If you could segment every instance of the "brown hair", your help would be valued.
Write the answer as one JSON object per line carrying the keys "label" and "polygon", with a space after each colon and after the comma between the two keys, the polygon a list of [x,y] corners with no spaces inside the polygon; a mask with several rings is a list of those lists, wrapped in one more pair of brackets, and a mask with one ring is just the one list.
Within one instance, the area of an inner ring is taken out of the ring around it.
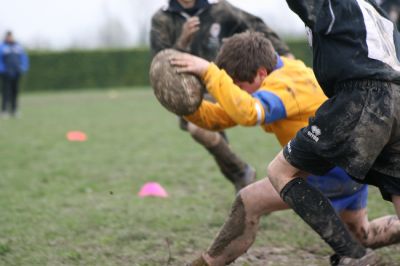
{"label": "brown hair", "polygon": [[242,33],[236,34],[224,41],[220,51],[217,56],[216,61],[217,67],[224,69],[234,80],[242,81],[253,82],[257,72],[260,67],[265,67],[268,73],[272,71],[276,65],[277,61],[276,53],[270,41],[260,33],[252,32],[246,32]]}

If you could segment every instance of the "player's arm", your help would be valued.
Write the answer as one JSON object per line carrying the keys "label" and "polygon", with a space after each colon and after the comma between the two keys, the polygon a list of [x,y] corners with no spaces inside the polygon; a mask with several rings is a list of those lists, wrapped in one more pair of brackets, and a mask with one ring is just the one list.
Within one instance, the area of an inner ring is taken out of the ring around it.
{"label": "player's arm", "polygon": [[253,126],[271,123],[287,117],[286,109],[283,102],[279,96],[271,92],[260,90],[252,95],[249,94],[238,87],[224,70],[220,70],[216,65],[211,64],[202,78],[208,90],[232,119],[237,123],[244,126]]}
{"label": "player's arm", "polygon": [[226,73],[225,71],[221,70],[214,64],[202,58],[188,54],[183,54],[170,59],[171,64],[176,67],[178,73],[192,73],[203,79],[203,81],[207,89],[214,97],[218,102],[223,111],[229,116],[231,120],[238,124],[246,126],[251,126],[256,125],[262,121],[264,117],[264,114],[260,103],[235,85],[232,80]]}
{"label": "player's arm", "polygon": [[[267,123],[271,123],[279,119],[287,118],[287,113],[282,101],[278,96],[272,93],[255,93],[254,96],[249,94],[238,87],[224,70],[220,70],[215,64],[209,62],[204,59],[188,54],[186,54],[171,58],[171,64],[177,67],[177,73],[191,73],[195,74],[201,78],[212,96],[216,99],[221,107],[232,120],[237,124],[245,126],[253,126]],[[289,101],[293,103],[294,101]]]}
{"label": "player's arm", "polygon": [[20,68],[22,72],[23,73],[27,72],[29,68],[29,58],[27,54],[23,48],[21,46],[20,63]]}
{"label": "player's arm", "polygon": [[219,104],[210,102],[205,100],[203,100],[198,110],[194,113],[190,115],[184,117],[185,119],[202,128],[214,131],[220,131],[237,125]]}
{"label": "player's arm", "polygon": [[200,19],[196,16],[188,18],[187,18],[186,22],[182,25],[182,29],[179,37],[175,43],[174,48],[183,51],[190,52],[190,48],[195,34],[199,31],[200,27]]}
{"label": "player's arm", "polygon": [[5,71],[5,66],[3,58],[3,53],[4,45],[2,44],[0,44],[0,75],[4,73]]}
{"label": "player's arm", "polygon": [[[326,8],[323,10],[322,8],[324,4],[326,4],[330,5],[331,3],[330,1],[322,0],[287,0],[287,2],[291,10],[297,14],[300,18],[307,26],[313,30],[317,19],[317,17],[322,11],[326,12],[326,10],[333,10],[330,8]],[[333,20],[333,18],[331,13],[327,14],[326,13],[326,17],[332,17]]]}
{"label": "player's arm", "polygon": [[174,45],[172,38],[169,33],[170,31],[168,28],[169,23],[168,18],[159,11],[153,16],[151,21],[150,40],[150,45],[152,56],[153,56],[163,49],[172,48]]}
{"label": "player's arm", "polygon": [[175,33],[179,33],[178,29],[170,27],[176,27],[174,22],[167,16],[162,13],[162,11],[159,11],[153,16],[151,21],[150,40],[151,51],[153,56],[161,50],[169,48],[173,48],[181,51],[190,52],[190,48],[194,36],[199,29],[200,25],[200,21],[198,17],[191,17],[187,19],[180,30],[180,34],[177,38],[173,37],[172,31],[178,31]]}

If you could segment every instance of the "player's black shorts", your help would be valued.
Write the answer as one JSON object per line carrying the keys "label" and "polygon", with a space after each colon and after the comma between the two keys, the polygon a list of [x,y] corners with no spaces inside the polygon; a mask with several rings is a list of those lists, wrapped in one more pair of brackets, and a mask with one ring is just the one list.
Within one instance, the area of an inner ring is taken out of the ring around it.
{"label": "player's black shorts", "polygon": [[297,168],[316,175],[323,175],[334,166],[338,166],[342,168],[351,176],[360,182],[375,185],[379,187],[385,199],[389,199],[387,195],[400,195],[400,89],[399,85],[387,82],[366,80],[364,81],[349,81],[336,86],[336,92],[335,96],[327,100],[317,111],[315,116],[309,120],[309,125],[298,132],[294,139],[289,142],[284,149],[284,155],[288,162]]}

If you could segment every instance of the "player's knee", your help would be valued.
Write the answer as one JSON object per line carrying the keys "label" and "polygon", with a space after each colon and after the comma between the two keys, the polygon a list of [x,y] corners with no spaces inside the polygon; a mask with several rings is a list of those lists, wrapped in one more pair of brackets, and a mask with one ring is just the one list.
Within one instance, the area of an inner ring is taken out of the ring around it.
{"label": "player's knee", "polygon": [[244,210],[245,210],[246,214],[246,216],[251,216],[253,215],[254,203],[252,200],[252,199],[251,191],[245,188],[247,187],[245,187],[238,192],[235,199],[235,202],[242,202]]}
{"label": "player's knee", "polygon": [[198,128],[197,126],[191,123],[187,123],[186,126],[186,128],[191,135],[197,134],[196,133],[196,132]]}
{"label": "player's knee", "polygon": [[278,170],[276,166],[277,165],[273,163],[275,162],[273,161],[269,163],[267,167],[267,175],[271,182],[273,186],[276,186],[277,182],[278,182],[279,176]]}
{"label": "player's knee", "polygon": [[245,187],[240,190],[237,194],[238,197],[240,194],[240,197],[246,199],[251,199],[252,197],[253,192],[252,194],[252,192],[251,185],[249,185]]}
{"label": "player's knee", "polygon": [[211,131],[206,130],[195,125],[189,122],[187,128],[193,139],[194,139],[199,143],[206,147],[211,147],[215,146],[220,142],[222,138],[219,133]]}
{"label": "player's knee", "polygon": [[280,152],[269,164],[267,168],[267,173],[269,178],[271,179],[271,178],[275,180],[279,178],[280,175],[285,172],[285,164],[286,160],[284,157],[282,152]]}
{"label": "player's knee", "polygon": [[280,192],[285,186],[289,182],[293,179],[297,177],[303,177],[304,173],[300,171],[296,168],[289,164],[285,158],[282,151],[270,162],[267,168],[267,174],[272,184],[276,191]]}
{"label": "player's knee", "polygon": [[179,128],[184,131],[188,131],[188,123],[184,118],[180,117],[179,118],[179,122],[178,120],[179,124]]}
{"label": "player's knee", "polygon": [[261,215],[265,215],[269,213],[269,202],[265,202],[265,196],[260,194],[265,192],[259,186],[259,182],[254,183],[240,190],[236,197],[240,197],[242,201],[246,211],[247,219],[257,221]]}

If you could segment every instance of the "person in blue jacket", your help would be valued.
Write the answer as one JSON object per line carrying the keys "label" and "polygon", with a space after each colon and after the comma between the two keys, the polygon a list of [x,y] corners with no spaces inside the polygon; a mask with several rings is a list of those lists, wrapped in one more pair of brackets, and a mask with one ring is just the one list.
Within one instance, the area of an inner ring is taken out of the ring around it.
{"label": "person in blue jacket", "polygon": [[7,118],[10,116],[16,116],[18,108],[17,101],[18,93],[19,81],[23,73],[27,71],[29,67],[29,60],[27,55],[21,45],[18,44],[14,39],[12,32],[7,31],[3,42],[0,46],[0,73],[2,81],[2,96],[1,115],[3,118]]}

